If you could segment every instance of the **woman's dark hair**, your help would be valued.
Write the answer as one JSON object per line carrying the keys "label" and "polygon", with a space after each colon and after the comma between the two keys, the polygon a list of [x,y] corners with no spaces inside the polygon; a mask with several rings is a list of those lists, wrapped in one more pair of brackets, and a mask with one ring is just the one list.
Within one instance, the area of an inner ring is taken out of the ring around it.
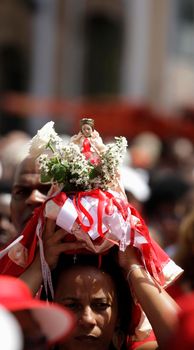
{"label": "woman's dark hair", "polygon": [[[131,332],[130,326],[131,326],[132,315],[133,305],[133,301],[128,283],[125,278],[123,272],[121,268],[117,262],[115,254],[115,249],[113,248],[107,253],[102,255],[92,254],[81,254],[77,255],[67,254],[61,254],[57,266],[52,273],[52,280],[54,291],[58,283],[59,278],[61,273],[65,270],[71,269],[75,266],[93,266],[108,274],[112,279],[115,285],[117,296],[118,304],[119,328],[125,336],[125,340]],[[121,349],[123,350],[127,349],[125,343]],[[110,350],[113,350],[115,347],[111,346]]]}

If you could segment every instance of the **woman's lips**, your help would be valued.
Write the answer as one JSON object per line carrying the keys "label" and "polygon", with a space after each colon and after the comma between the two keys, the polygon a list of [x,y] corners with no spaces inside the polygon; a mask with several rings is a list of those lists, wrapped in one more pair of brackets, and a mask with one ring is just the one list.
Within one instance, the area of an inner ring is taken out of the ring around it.
{"label": "woman's lips", "polygon": [[75,339],[79,341],[86,342],[94,342],[98,340],[98,337],[90,335],[78,335],[80,336],[76,336]]}

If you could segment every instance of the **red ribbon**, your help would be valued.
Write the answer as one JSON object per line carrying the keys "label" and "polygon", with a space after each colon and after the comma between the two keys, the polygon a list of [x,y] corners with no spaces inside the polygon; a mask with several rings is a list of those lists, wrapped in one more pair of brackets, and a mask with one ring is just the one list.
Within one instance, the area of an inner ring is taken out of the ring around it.
{"label": "red ribbon", "polygon": [[92,156],[91,147],[91,146],[90,142],[88,138],[84,138],[82,152],[85,156],[88,161]]}
{"label": "red ribbon", "polygon": [[[140,215],[135,208],[129,205],[132,214],[140,220],[138,224],[131,230],[131,233],[135,234],[134,230],[135,230],[144,237],[147,241],[147,243],[142,244],[142,253],[145,260],[145,263],[148,270],[158,283],[159,282],[162,286],[164,283],[164,276],[162,272],[162,267],[163,269],[162,263],[159,258],[157,252],[158,254],[159,249],[158,245],[154,242],[150,235],[148,228]],[[165,252],[164,251],[163,254],[163,258],[165,262],[167,258],[167,256]],[[131,245],[134,245],[134,241],[132,242],[131,240]]]}
{"label": "red ribbon", "polygon": [[[77,210],[79,223],[84,231],[87,232],[91,229],[94,222],[93,218],[83,205],[82,206],[81,199],[84,197],[89,196],[93,198],[97,198],[98,200],[97,213],[97,226],[99,235],[104,238],[104,234],[109,231],[108,227],[104,233],[102,229],[103,221],[103,216],[105,211],[108,215],[109,208],[115,205],[126,221],[127,215],[128,202],[127,204],[126,202],[126,206],[119,200],[114,197],[111,193],[97,189],[89,191],[79,192],[75,195],[73,200],[75,206]],[[85,215],[88,220],[89,224],[88,226],[83,224],[82,215],[81,216],[82,212]]]}

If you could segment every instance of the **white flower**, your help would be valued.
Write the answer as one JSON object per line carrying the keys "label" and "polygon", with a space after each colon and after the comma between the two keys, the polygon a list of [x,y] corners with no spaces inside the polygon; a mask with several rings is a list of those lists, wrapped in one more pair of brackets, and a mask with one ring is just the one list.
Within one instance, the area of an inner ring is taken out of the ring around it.
{"label": "white flower", "polygon": [[30,143],[29,154],[29,155],[33,157],[37,157],[42,153],[44,152],[49,142],[56,143],[56,144],[62,141],[55,131],[54,128],[54,122],[52,121],[50,121],[43,126],[32,139]]}
{"label": "white flower", "polygon": [[106,150],[100,154],[100,162],[94,164],[86,159],[79,146],[71,142],[63,146],[62,140],[55,131],[53,127],[54,123],[49,121],[43,128],[38,131],[36,136],[31,140],[30,155],[39,158],[39,162],[41,177],[41,181],[44,183],[50,182],[51,183],[64,185],[63,186],[64,191],[76,191],[74,190],[83,191],[98,188],[105,190],[117,182],[118,174],[118,169],[120,165],[127,147],[127,140],[123,137],[115,137],[115,142],[106,146]]}

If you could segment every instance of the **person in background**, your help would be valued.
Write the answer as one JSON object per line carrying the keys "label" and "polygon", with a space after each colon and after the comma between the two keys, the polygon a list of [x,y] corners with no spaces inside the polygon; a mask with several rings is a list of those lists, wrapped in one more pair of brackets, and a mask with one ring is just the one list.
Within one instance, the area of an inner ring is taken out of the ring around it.
{"label": "person in background", "polygon": [[16,235],[16,230],[12,222],[11,221],[10,204],[11,198],[11,194],[9,193],[1,193],[0,196],[0,249],[4,248],[7,243],[13,239]]}
{"label": "person in background", "polygon": [[164,172],[155,176],[152,175],[150,182],[151,195],[144,207],[145,209],[145,218],[151,232],[153,231],[155,235],[158,235],[162,247],[172,259],[176,251],[176,247],[177,243],[179,226],[181,221],[188,211],[188,206],[191,186],[189,182],[185,180],[182,176],[177,173],[173,172]]}
{"label": "person in background", "polygon": [[179,313],[179,317],[177,325],[175,327],[173,334],[165,346],[162,350],[170,350],[174,349],[179,350],[193,350],[194,348],[194,294],[193,292],[188,294],[181,297],[180,299],[180,303],[181,309]]}
{"label": "person in background", "polygon": [[50,185],[40,183],[40,176],[38,166],[34,158],[26,157],[18,166],[16,170],[15,175],[13,182],[11,200],[11,217],[12,221],[16,228],[18,234],[20,234],[24,228],[26,224],[33,214],[36,207],[38,207],[45,201]]}
{"label": "person in background", "polygon": [[121,180],[123,184],[127,197],[128,201],[141,213],[143,212],[144,202],[148,200],[150,196],[150,190],[149,186],[147,173],[143,170],[141,170],[135,169],[127,165],[123,165],[121,168]]}
{"label": "person in background", "polygon": [[191,293],[194,289],[194,273],[193,269],[194,263],[194,210],[190,210],[192,211],[186,215],[183,219],[181,223],[180,228],[178,232],[177,245],[176,253],[174,257],[174,261],[183,268],[184,272],[180,278],[173,285],[168,288],[168,291],[175,300],[179,303],[179,299],[186,294]]}
{"label": "person in background", "polygon": [[10,205],[11,197],[11,193],[12,185],[15,174],[16,167],[27,154],[28,147],[28,143],[31,137],[26,133],[18,130],[15,130],[10,132],[6,135],[0,138],[0,163],[1,167],[0,176],[0,249],[4,248],[9,242],[13,240],[16,235],[17,237],[17,231],[15,226],[11,221]]}
{"label": "person in background", "polygon": [[[17,167],[13,183],[11,201],[11,218],[14,225],[16,227],[17,235],[20,235],[27,223],[33,215],[34,211],[43,204],[47,197],[47,194],[50,188],[50,184],[42,184],[40,180],[40,174],[38,165],[34,158],[30,157],[26,157]],[[51,260],[55,261],[56,258],[62,251],[82,248],[83,244],[76,242],[71,242],[65,245],[61,245],[61,241],[65,235],[63,229],[58,229],[55,233],[55,238],[51,245]],[[32,265],[32,268],[30,267],[27,274],[29,277],[28,282],[33,281],[29,285],[33,291],[33,282],[34,270]],[[40,263],[38,253],[35,262],[36,267],[39,271],[40,267]],[[21,278],[26,282],[26,276],[25,272]],[[54,233],[53,228],[48,226],[48,230]],[[36,291],[37,293],[39,288],[38,287]],[[40,282],[41,285],[42,278]]]}
{"label": "person in background", "polygon": [[[13,130],[8,133],[4,136],[0,138],[0,160],[2,169],[1,178],[1,188],[3,193],[6,189],[11,189],[16,167],[22,160],[27,155],[28,149],[28,144],[30,140],[30,136],[25,132],[18,130]],[[3,190],[3,186],[5,187]]]}
{"label": "person in background", "polygon": [[0,305],[12,313],[18,322],[21,328],[23,336],[23,347],[17,350],[47,350],[52,348],[54,344],[64,340],[73,330],[75,324],[75,320],[72,313],[65,308],[53,303],[47,303],[33,298],[30,290],[24,282],[17,278],[9,276],[0,276]]}
{"label": "person in background", "polygon": [[160,161],[161,156],[163,147],[161,139],[154,133],[150,131],[146,131],[148,132],[142,132],[138,134],[131,140],[129,149],[130,151],[131,160],[131,164],[134,168],[138,169],[142,169],[147,171],[149,172],[156,168],[158,165]]}

